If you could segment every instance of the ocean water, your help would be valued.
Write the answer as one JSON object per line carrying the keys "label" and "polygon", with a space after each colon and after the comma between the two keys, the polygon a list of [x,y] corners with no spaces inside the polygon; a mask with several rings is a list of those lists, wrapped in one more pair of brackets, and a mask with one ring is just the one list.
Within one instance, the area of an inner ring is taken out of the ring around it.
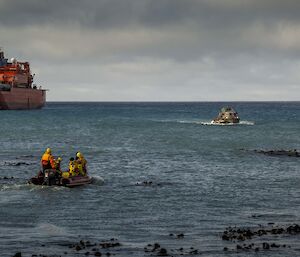
{"label": "ocean water", "polygon": [[[19,251],[25,256],[44,254],[48,256],[86,256],[87,249],[79,251],[67,246],[82,239],[98,243],[102,240],[118,239],[122,246],[109,249],[99,249],[102,254],[109,252],[118,256],[156,256],[157,252],[145,252],[144,247],[157,242],[173,256],[192,256],[191,247],[198,250],[199,256],[300,256],[300,235],[267,236],[240,243],[252,243],[273,242],[289,246],[268,250],[255,251],[236,250],[236,243],[222,240],[222,233],[228,226],[247,227],[253,228],[270,223],[281,226],[300,223],[300,158],[283,156],[278,157],[259,154],[251,150],[258,149],[300,149],[300,102],[235,102],[230,103],[48,103],[42,110],[20,111],[1,111],[0,158],[0,257],[12,256]],[[67,168],[68,159],[80,150],[87,160],[89,172],[95,179],[93,184],[75,188],[32,186],[26,181],[37,173],[41,156],[46,147],[51,147],[53,155],[63,157],[63,169]],[[241,118],[241,124],[230,126],[206,126],[218,113],[220,108],[228,105],[235,107]],[[175,237],[183,232],[184,238]],[[153,182],[144,186],[144,181]],[[223,251],[226,246],[230,251]]]}

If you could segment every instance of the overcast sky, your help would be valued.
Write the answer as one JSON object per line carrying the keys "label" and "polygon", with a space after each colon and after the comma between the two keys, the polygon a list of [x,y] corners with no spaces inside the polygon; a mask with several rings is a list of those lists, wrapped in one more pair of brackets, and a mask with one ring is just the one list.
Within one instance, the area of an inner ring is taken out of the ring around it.
{"label": "overcast sky", "polygon": [[15,57],[22,61],[29,61],[37,84],[49,89],[47,100],[52,101],[196,101],[265,100],[300,100],[300,0],[294,0],[12,0],[0,0],[0,44],[4,49],[7,58]]}

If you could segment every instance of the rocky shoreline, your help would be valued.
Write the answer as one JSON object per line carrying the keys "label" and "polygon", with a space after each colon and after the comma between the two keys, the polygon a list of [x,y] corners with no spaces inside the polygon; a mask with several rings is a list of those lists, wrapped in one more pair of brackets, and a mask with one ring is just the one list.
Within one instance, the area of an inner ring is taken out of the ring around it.
{"label": "rocky shoreline", "polygon": [[[300,234],[300,227],[297,223],[292,225],[282,225],[262,226],[251,228],[245,228],[229,227],[224,230],[221,237],[223,241],[227,241],[233,243],[233,246],[231,248],[227,247],[224,247],[223,251],[258,251],[265,250],[291,248],[291,246],[284,243],[277,243],[282,237],[295,236]],[[275,239],[275,242],[271,241]],[[255,240],[255,242],[252,241]]]}
{"label": "rocky shoreline", "polygon": [[259,153],[257,154],[262,154],[270,156],[279,156],[296,157],[300,157],[300,151],[296,150],[298,149],[286,150],[281,149],[277,150],[276,149],[272,150],[263,150],[253,149],[255,150],[243,149],[243,148],[239,150],[250,152]]}
{"label": "rocky shoreline", "polygon": [[[256,227],[247,228],[245,227],[229,227],[219,234],[221,239],[226,245],[220,251],[235,253],[246,251],[247,252],[251,252],[278,250],[284,251],[293,247],[286,242],[300,235],[300,225],[296,224],[276,225],[272,223],[269,223],[265,226],[260,225]],[[111,239],[98,242],[90,242],[92,241],[82,239],[77,242],[63,244],[59,245],[66,248],[60,255],[32,254],[31,257],[47,257],[78,256],[122,256],[120,249],[123,245],[117,238],[111,238]],[[202,255],[201,248],[197,249],[192,246],[190,247],[181,247],[179,241],[176,244],[177,248],[170,248],[163,246],[160,242],[149,243],[143,248],[144,256],[168,256],[172,257],[181,256],[189,256]],[[182,233],[176,234],[170,233],[169,238],[176,240],[181,240],[187,236]],[[24,257],[20,251],[11,257]]]}

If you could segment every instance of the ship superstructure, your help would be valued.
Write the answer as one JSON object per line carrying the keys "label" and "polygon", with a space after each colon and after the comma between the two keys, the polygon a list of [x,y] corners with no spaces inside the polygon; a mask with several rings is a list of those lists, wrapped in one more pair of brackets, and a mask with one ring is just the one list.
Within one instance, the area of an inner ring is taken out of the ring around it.
{"label": "ship superstructure", "polygon": [[39,88],[33,84],[33,75],[31,74],[30,65],[28,62],[20,62],[13,58],[9,61],[4,56],[4,52],[0,47],[0,110],[7,109],[5,110],[18,109],[35,109],[43,107],[45,103],[46,99],[46,91],[40,87]]}

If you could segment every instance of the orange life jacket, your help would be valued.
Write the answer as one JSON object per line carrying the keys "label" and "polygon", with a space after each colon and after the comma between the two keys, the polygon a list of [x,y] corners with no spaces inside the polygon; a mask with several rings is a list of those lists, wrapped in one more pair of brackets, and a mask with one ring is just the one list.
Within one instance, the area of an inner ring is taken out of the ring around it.
{"label": "orange life jacket", "polygon": [[41,162],[43,166],[45,166],[49,164],[50,162],[50,158],[51,160],[52,155],[47,153],[44,153],[41,159]]}
{"label": "orange life jacket", "polygon": [[52,169],[56,169],[56,162],[53,156],[51,154],[50,159],[50,164]]}

